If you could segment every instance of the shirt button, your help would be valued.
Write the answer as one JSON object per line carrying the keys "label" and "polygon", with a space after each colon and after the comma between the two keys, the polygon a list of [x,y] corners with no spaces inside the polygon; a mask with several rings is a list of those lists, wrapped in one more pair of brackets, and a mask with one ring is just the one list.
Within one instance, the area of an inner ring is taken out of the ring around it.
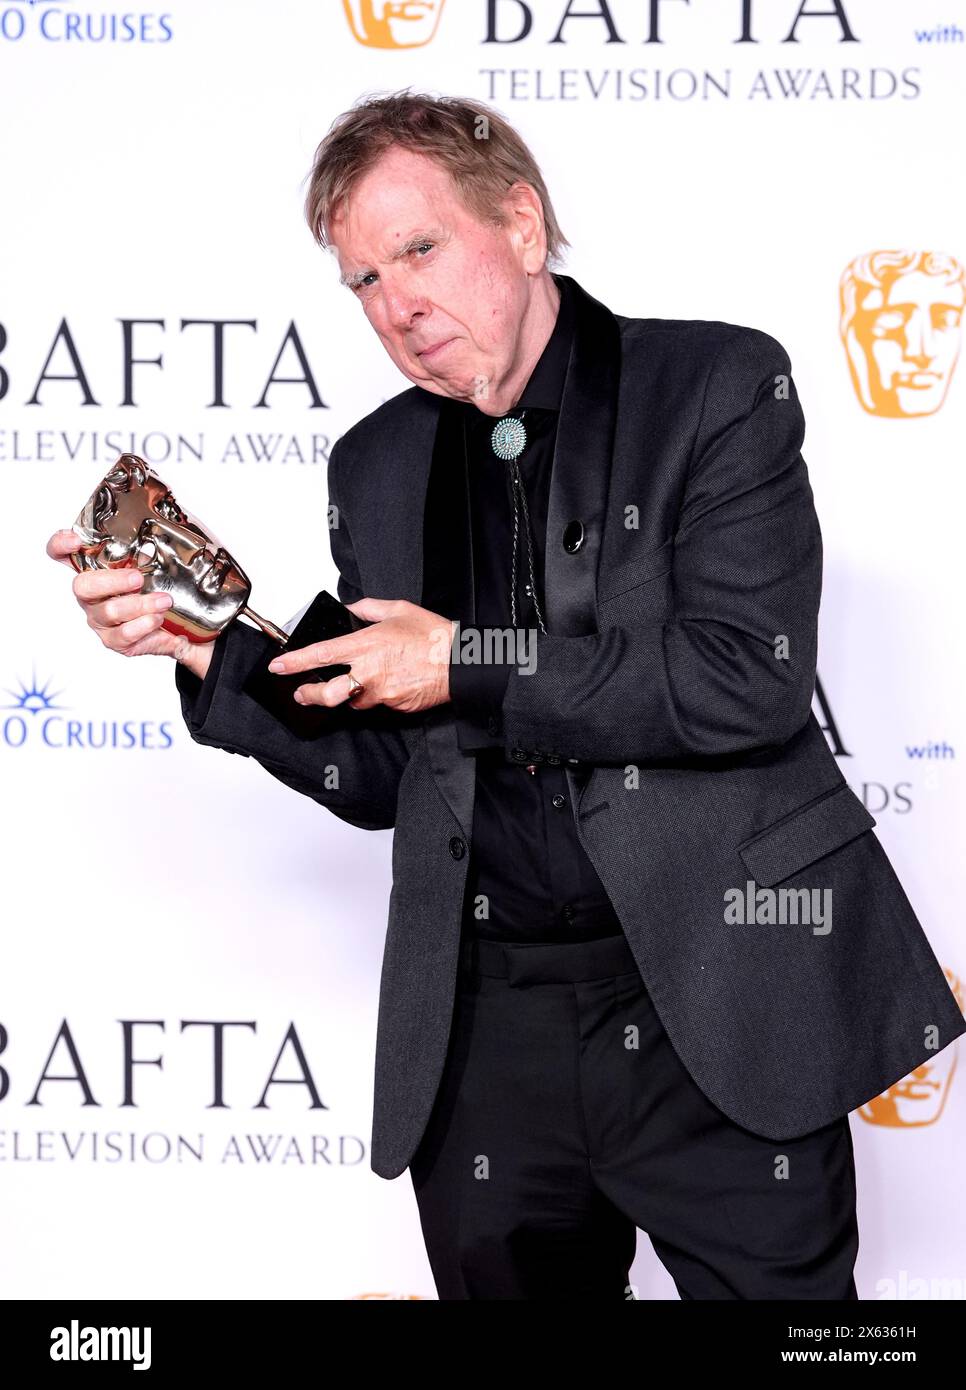
{"label": "shirt button", "polygon": [[566,526],[563,533],[563,547],[569,553],[574,554],[582,547],[585,537],[583,522],[579,520],[572,520]]}
{"label": "shirt button", "polygon": [[571,923],[574,916],[574,908],[568,904],[563,907],[563,917],[567,923]]}
{"label": "shirt button", "polygon": [[562,793],[557,793],[552,798],[552,805],[559,810],[566,804],[566,798]]}
{"label": "shirt button", "polygon": [[453,836],[449,842],[449,851],[452,857],[457,860],[461,859],[465,852],[466,847],[464,842],[459,836]]}
{"label": "shirt button", "polygon": [[487,721],[487,731],[492,736],[496,736],[500,730],[500,724],[498,719],[494,716],[490,716]]}

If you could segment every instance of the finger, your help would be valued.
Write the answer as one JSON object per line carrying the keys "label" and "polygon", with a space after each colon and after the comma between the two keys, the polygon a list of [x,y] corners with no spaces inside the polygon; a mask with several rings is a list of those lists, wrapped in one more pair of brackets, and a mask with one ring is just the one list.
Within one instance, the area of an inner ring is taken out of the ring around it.
{"label": "finger", "polygon": [[113,627],[103,630],[111,634],[110,645],[118,650],[127,650],[140,640],[159,629],[164,620],[164,613],[151,613]]}
{"label": "finger", "polygon": [[167,593],[154,592],[145,594],[136,594],[116,596],[99,603],[93,603],[87,606],[88,624],[95,628],[107,628],[117,626],[141,616],[165,611],[172,606],[173,601],[171,595]]}
{"label": "finger", "polygon": [[368,633],[355,633],[319,643],[314,643],[304,648],[288,651],[270,661],[268,669],[275,673],[293,673],[336,664],[348,664],[367,649],[372,640]]}
{"label": "finger", "polygon": [[72,585],[75,598],[83,605],[101,600],[117,594],[135,593],[141,590],[144,576],[137,570],[132,568],[86,570],[76,576]]}
{"label": "finger", "polygon": [[46,543],[46,552],[49,557],[70,565],[69,555],[81,548],[85,543],[76,532],[69,528],[62,528],[52,534]]}
{"label": "finger", "polygon": [[376,701],[370,699],[368,689],[350,701],[348,697],[352,689],[349,674],[334,677],[327,681],[312,682],[298,687],[293,695],[297,703],[305,705],[316,705],[331,708],[348,703],[351,708],[367,708]]}
{"label": "finger", "polygon": [[407,601],[401,600],[387,600],[368,597],[344,605],[357,616],[370,621],[380,621],[388,617],[397,615],[405,605]]}

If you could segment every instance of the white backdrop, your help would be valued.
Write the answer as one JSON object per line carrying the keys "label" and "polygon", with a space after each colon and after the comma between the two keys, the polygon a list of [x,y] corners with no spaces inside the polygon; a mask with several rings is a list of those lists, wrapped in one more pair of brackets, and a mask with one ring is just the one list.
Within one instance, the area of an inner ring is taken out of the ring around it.
{"label": "white backdrop", "polygon": [[[408,1174],[389,1184],[369,1170],[372,1059],[392,836],[355,831],[247,761],[190,742],[167,660],[124,661],[100,648],[73,602],[69,572],[44,556],[45,537],[72,519],[120,450],[142,452],[251,573],[255,608],[282,622],[334,577],[325,525],[325,457],[338,434],[407,383],[395,370],[302,219],[303,178],[331,119],[364,93],[410,86],[491,100],[522,132],[540,161],[572,250],[562,268],[618,313],[722,320],[766,329],[787,346],[808,425],[804,448],[823,530],[826,559],[819,667],[848,781],[863,797],[944,967],[963,978],[961,565],[964,367],[937,408],[918,418],[867,413],[854,391],[839,333],[838,278],[857,255],[896,248],[966,258],[966,224],[957,139],[964,117],[964,6],[927,0],[846,0],[840,15],[795,17],[802,0],[755,0],[749,41],[741,41],[741,0],[660,3],[658,43],[639,0],[569,6],[565,0],[447,0],[385,26],[396,48],[367,43],[362,0],[176,0],[163,11],[107,11],[86,0],[0,0],[0,285],[0,480],[4,501],[0,771],[4,793],[0,1007],[0,1293],[6,1297],[353,1297],[366,1293],[435,1297]],[[860,1177],[860,1297],[966,1297],[966,1218],[960,1201],[966,1077],[953,1069],[955,1044],[916,1082],[852,1118]],[[675,1289],[642,1236],[633,1275],[641,1298],[675,1298]],[[184,320],[245,320],[224,330],[222,405],[214,405],[214,328]],[[214,1019],[225,1027],[221,1106],[214,1108]],[[133,321],[130,356],[142,359],[125,390],[125,321]],[[302,376],[295,335],[317,386],[269,379]],[[125,1033],[131,1037],[133,1092],[125,1103]],[[943,344],[958,348],[958,316],[945,315]],[[370,37],[387,6],[375,0]]]}

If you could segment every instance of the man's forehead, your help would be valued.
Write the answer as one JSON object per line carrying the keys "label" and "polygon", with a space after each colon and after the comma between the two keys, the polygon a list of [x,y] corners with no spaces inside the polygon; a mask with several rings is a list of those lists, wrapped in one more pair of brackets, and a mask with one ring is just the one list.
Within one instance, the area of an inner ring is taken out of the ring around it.
{"label": "man's forehead", "polygon": [[402,251],[425,237],[432,237],[437,239],[445,233],[446,224],[436,216],[428,215],[424,218],[395,222],[372,237],[347,239],[335,248],[338,263],[344,279],[363,266],[389,262],[397,258]]}
{"label": "man's forehead", "polygon": [[415,235],[442,221],[451,222],[460,215],[462,207],[458,192],[448,172],[425,158],[411,166],[404,166],[387,155],[362,177],[351,190],[345,202],[333,212],[328,230],[328,237],[342,265],[343,257],[381,255],[390,256]]}

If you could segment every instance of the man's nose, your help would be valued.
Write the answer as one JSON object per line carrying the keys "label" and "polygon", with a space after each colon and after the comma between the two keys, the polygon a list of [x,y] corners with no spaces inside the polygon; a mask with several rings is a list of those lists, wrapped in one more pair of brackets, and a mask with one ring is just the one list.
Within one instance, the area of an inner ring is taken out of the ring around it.
{"label": "man's nose", "polygon": [[409,328],[425,308],[422,298],[402,284],[394,285],[384,283],[383,289],[387,315],[392,326],[401,329]]}

